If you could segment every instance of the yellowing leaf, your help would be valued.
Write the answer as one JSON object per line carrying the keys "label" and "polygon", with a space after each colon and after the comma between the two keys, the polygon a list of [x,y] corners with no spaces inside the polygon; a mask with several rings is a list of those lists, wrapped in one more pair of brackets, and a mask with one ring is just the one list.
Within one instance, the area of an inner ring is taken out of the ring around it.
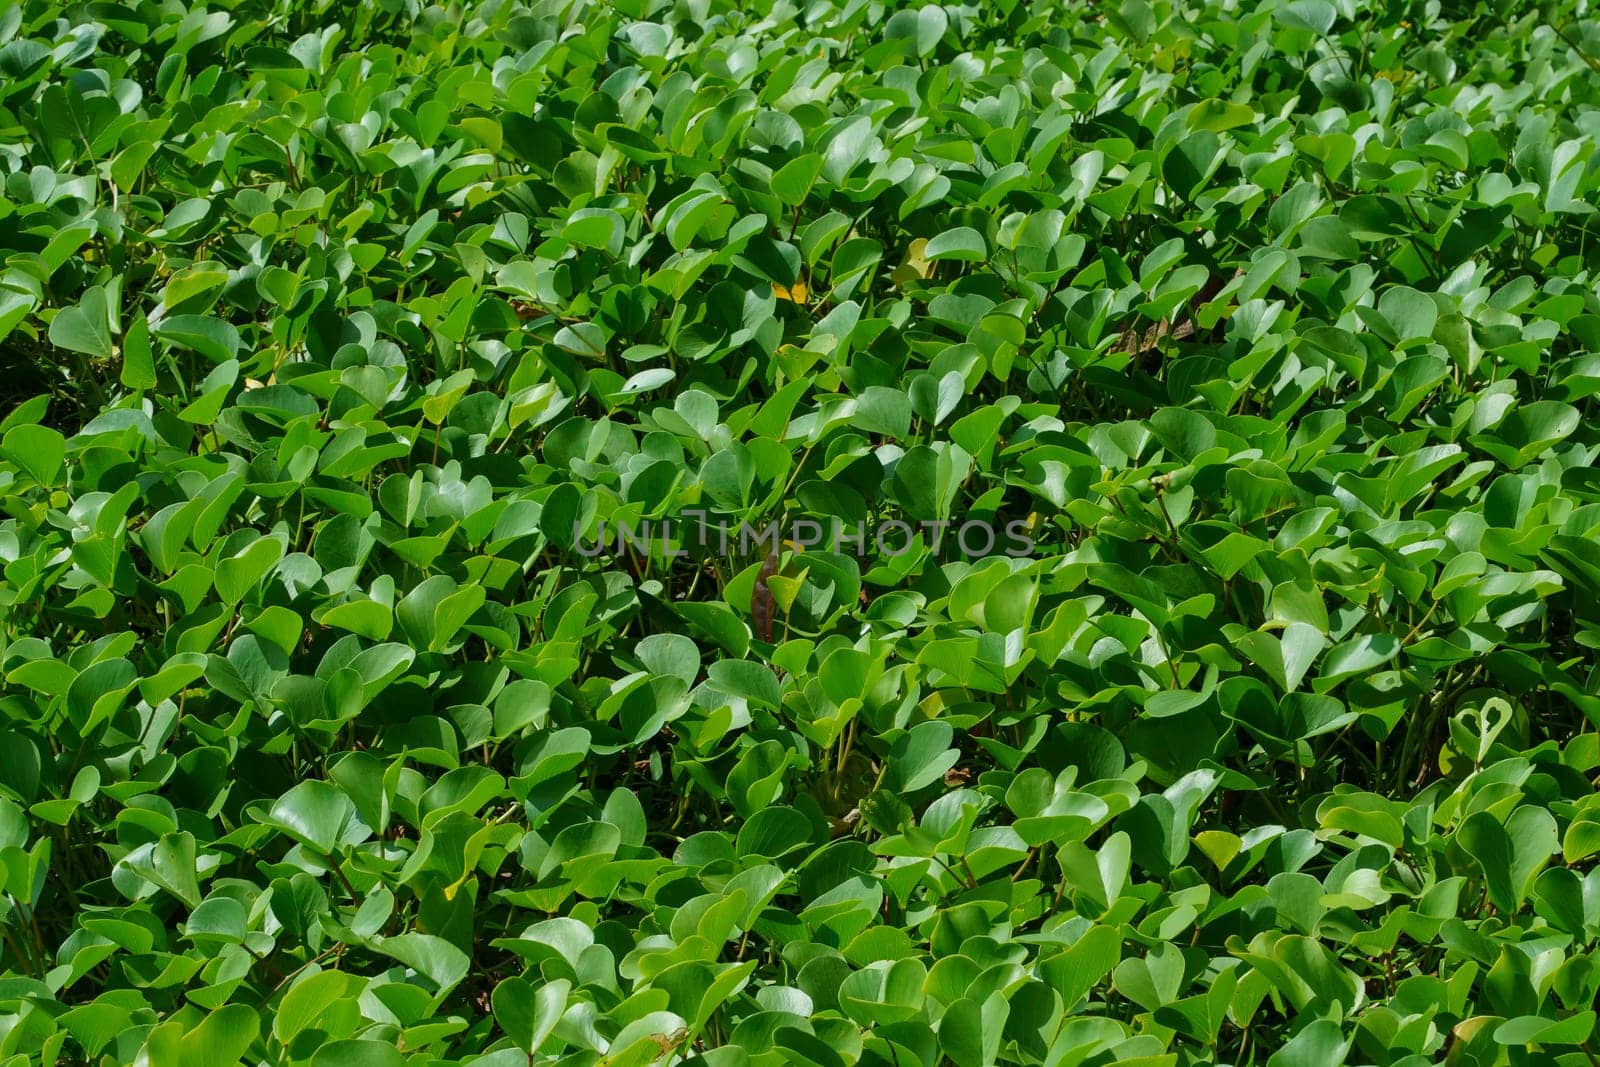
{"label": "yellowing leaf", "polygon": [[896,285],[904,286],[914,281],[925,280],[931,277],[935,266],[926,258],[925,253],[928,242],[926,238],[916,238],[909,243],[904,258],[891,274],[891,279]]}

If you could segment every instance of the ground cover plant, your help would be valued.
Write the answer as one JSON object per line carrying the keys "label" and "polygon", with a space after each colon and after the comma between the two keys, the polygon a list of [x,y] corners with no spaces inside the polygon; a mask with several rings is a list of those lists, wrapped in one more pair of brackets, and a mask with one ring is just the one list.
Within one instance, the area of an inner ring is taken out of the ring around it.
{"label": "ground cover plant", "polygon": [[0,1065],[806,1065],[1572,1064],[1599,1063],[1600,501],[1594,395],[1600,388],[1600,23],[1580,4],[1224,0],[888,5],[857,0],[382,3],[21,0],[0,19]]}

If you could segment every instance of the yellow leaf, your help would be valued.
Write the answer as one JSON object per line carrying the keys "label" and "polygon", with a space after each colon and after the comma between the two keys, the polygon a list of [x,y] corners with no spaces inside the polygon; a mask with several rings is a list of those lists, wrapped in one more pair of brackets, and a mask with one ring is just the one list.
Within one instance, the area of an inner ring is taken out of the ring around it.
{"label": "yellow leaf", "polygon": [[894,283],[903,287],[911,282],[928,279],[932,275],[934,266],[926,259],[924,254],[928,241],[923,238],[917,238],[908,245],[903,261],[891,274],[891,279]]}

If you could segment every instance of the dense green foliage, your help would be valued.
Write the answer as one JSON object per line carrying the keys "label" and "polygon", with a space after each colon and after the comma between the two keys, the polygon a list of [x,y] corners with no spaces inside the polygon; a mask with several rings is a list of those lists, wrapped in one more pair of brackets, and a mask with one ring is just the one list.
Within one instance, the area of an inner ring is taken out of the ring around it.
{"label": "dense green foliage", "polygon": [[[0,1029],[0,1064],[276,1065],[1011,1064],[1594,1064],[1600,967],[1600,694],[1592,649],[1600,645],[1600,287],[1600,23],[1566,8],[1335,0],[1124,0],[1088,10],[1014,0],[898,9],[856,0],[383,3],[21,0],[0,16]],[[869,527],[864,544],[792,537],[779,554],[702,535],[705,526]],[[1033,550],[1016,555],[950,536],[945,521],[1025,531]],[[668,519],[676,541],[594,547],[607,531]],[[871,534],[889,520],[918,531],[909,547]]]}

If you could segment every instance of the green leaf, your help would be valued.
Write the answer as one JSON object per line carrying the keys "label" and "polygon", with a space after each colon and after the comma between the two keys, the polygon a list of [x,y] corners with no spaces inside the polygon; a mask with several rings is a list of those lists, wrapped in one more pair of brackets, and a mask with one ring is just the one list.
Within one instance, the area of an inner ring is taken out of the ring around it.
{"label": "green leaf", "polygon": [[929,239],[923,251],[923,257],[929,262],[937,262],[945,259],[969,262],[984,262],[988,257],[988,247],[981,234],[970,227],[957,227],[945,231]]}
{"label": "green leaf", "polygon": [[1521,1016],[1506,1020],[1494,1030],[1494,1041],[1506,1045],[1584,1045],[1593,1031],[1596,1018],[1595,1011],[1579,1012],[1564,1019],[1558,1020],[1535,1016]]}
{"label": "green leaf", "polygon": [[532,1054],[537,1052],[559,1023],[568,1002],[570,983],[562,978],[536,986],[520,978],[509,978],[495,987],[492,999],[496,1019],[520,1049]]}
{"label": "green leaf", "polygon": [[9,427],[0,440],[0,456],[27,473],[38,485],[47,487],[55,485],[62,472],[65,453],[65,438],[57,430],[43,425],[23,423]]}
{"label": "green leaf", "polygon": [[1251,124],[1256,120],[1256,111],[1245,105],[1211,98],[1198,104],[1189,112],[1188,122],[1191,129],[1219,132]]}
{"label": "green leaf", "polygon": [[856,116],[847,119],[835,126],[828,138],[823,152],[822,175],[830,182],[838,186],[864,160],[874,140],[872,124],[866,116]]}
{"label": "green leaf", "polygon": [[822,170],[823,159],[814,153],[806,153],[796,157],[774,172],[771,180],[773,193],[786,205],[793,207],[803,202]]}
{"label": "green leaf", "polygon": [[191,833],[183,832],[166,835],[143,850],[132,853],[126,862],[131,869],[177,898],[192,910],[200,904],[201,896],[198,882],[196,841]]}
{"label": "green leaf", "polygon": [[59,311],[51,321],[48,338],[54,345],[98,359],[109,359],[116,353],[113,338],[112,313],[103,287],[95,286],[85,290],[79,303]]}
{"label": "green leaf", "polygon": [[281,830],[297,841],[314,849],[323,857],[331,856],[344,846],[360,843],[371,836],[371,829],[361,819],[353,802],[343,793],[328,783],[318,780],[307,780],[295,786],[274,801],[262,821]]}
{"label": "green leaf", "polygon": [[1507,915],[1515,914],[1521,907],[1539,872],[1559,848],[1556,823],[1550,813],[1540,807],[1524,806],[1517,809],[1504,823],[1486,811],[1473,812],[1456,832],[1462,846],[1481,866],[1490,898],[1497,909]]}
{"label": "green leaf", "polygon": [[199,315],[171,315],[163,318],[150,328],[157,338],[195,351],[216,363],[232,360],[239,354],[242,344],[238,330],[231,324],[216,318]]}
{"label": "green leaf", "polygon": [[1268,1067],[1336,1067],[1345,1063],[1352,1041],[1344,1036],[1338,1024],[1327,1019],[1318,1019],[1308,1025],[1268,1058]]}
{"label": "green leaf", "polygon": [[227,1004],[210,1013],[189,1029],[170,1022],[152,1032],[146,1046],[152,1067],[171,1067],[198,1062],[226,1066],[238,1063],[256,1040],[260,1027],[260,1018],[253,1009],[243,1004]]}
{"label": "green leaf", "polygon": [[1386,633],[1369,633],[1353,637],[1329,649],[1323,658],[1322,665],[1313,685],[1319,691],[1325,691],[1354,676],[1368,673],[1395,657],[1399,651],[1399,640]]}
{"label": "green leaf", "polygon": [[138,390],[153,388],[158,383],[150,342],[150,333],[147,321],[143,317],[135,316],[123,339],[120,379],[123,385]]}
{"label": "green leaf", "polygon": [[470,966],[470,958],[453,944],[436,936],[420,933],[408,933],[382,939],[377,946],[378,951],[399,961],[428,979],[435,988],[435,1002],[440,1001],[467,976]]}
{"label": "green leaf", "polygon": [[312,1067],[394,1067],[399,1067],[409,1061],[394,1045],[378,1040],[357,1038],[332,1041],[320,1045],[311,1059]]}

